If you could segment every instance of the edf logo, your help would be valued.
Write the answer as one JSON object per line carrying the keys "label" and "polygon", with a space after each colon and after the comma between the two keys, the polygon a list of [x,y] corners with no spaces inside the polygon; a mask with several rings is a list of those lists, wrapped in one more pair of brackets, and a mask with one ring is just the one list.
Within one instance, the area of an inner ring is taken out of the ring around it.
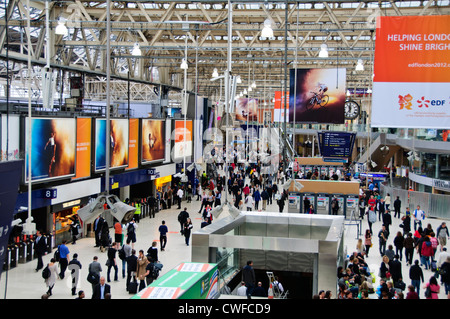
{"label": "edf logo", "polygon": [[[430,100],[425,98],[425,96],[422,96],[422,97],[416,100],[417,106],[420,108],[424,107],[428,108],[430,106],[441,106],[445,105],[446,100],[440,99]],[[399,95],[398,98],[398,103],[400,107],[400,110],[405,109],[412,110],[413,104],[413,97],[409,94],[405,94],[407,95]]]}

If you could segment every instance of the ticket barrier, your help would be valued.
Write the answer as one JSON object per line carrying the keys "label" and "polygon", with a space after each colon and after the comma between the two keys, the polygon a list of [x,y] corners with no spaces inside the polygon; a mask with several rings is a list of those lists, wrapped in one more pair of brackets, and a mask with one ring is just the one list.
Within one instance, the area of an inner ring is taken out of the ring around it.
{"label": "ticket barrier", "polygon": [[302,213],[306,213],[304,205],[305,198],[309,200],[311,206],[312,204],[314,208],[315,211],[316,209],[316,203],[315,198],[316,200],[316,195],[314,194],[308,193],[304,193],[302,197],[301,210]]}
{"label": "ticket barrier", "polygon": [[26,261],[28,262],[33,260],[34,256],[34,241],[30,240],[28,240],[25,244],[27,248],[26,253]]}
{"label": "ticket barrier", "polygon": [[318,194],[316,198],[316,206],[315,208],[316,214],[330,215],[330,198],[329,194]]}
{"label": "ticket barrier", "polygon": [[301,201],[301,195],[298,193],[289,193],[288,198],[288,213],[300,213]]}
{"label": "ticket barrier", "polygon": [[15,245],[9,245],[7,248],[3,268],[5,271],[13,268],[17,266],[17,257],[18,251],[16,248],[18,247]]}
{"label": "ticket barrier", "polygon": [[27,250],[27,246],[26,243],[22,242],[19,242],[18,245],[18,258],[17,262],[20,263],[26,263]]}
{"label": "ticket barrier", "polygon": [[53,249],[52,240],[53,240],[53,236],[52,235],[49,235],[45,236],[45,237],[47,249],[47,253],[52,253]]}

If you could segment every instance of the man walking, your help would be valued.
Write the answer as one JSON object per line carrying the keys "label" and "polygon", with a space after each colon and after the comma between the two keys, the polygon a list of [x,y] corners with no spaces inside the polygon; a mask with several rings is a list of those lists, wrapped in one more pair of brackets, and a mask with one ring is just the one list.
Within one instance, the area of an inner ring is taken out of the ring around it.
{"label": "man walking", "polygon": [[247,288],[247,298],[250,299],[254,289],[256,281],[255,274],[253,267],[253,262],[251,261],[247,261],[247,263],[244,267],[242,271],[242,280]]}
{"label": "man walking", "polygon": [[159,227],[160,237],[161,251],[164,251],[167,241],[167,236],[168,228],[165,224],[165,221],[163,220],[161,225]]}
{"label": "man walking", "polygon": [[426,219],[425,218],[425,213],[420,209],[420,205],[417,205],[417,209],[415,210],[413,215],[414,217],[414,230],[418,229],[417,228],[417,226],[420,227],[422,227],[422,220]]}
{"label": "man walking", "polygon": [[43,261],[42,256],[46,254],[45,253],[47,248],[46,241],[40,230],[37,230],[36,235],[36,240],[34,244],[34,248],[36,256],[38,260],[36,270],[35,268],[36,272],[43,268]]}
{"label": "man walking", "polygon": [[394,202],[394,217],[396,217],[400,218],[401,203],[401,199],[400,201],[399,196],[397,196],[396,200]]}

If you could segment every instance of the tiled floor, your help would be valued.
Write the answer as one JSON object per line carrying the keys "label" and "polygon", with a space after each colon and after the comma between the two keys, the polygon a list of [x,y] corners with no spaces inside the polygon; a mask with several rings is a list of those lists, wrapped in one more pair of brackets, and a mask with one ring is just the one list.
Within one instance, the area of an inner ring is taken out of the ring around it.
{"label": "tiled floor", "polygon": [[[159,251],[159,258],[164,266],[161,273],[163,274],[179,264],[191,260],[191,248],[185,245],[184,237],[179,234],[180,226],[177,219],[179,211],[176,204],[169,210],[160,211],[154,219],[146,218],[142,219],[138,225],[137,234],[136,250],[142,249],[146,251],[154,240],[159,240],[158,227],[164,219],[169,229],[168,242],[165,251]],[[41,276],[41,272],[34,272],[38,260],[34,260],[14,268],[7,272],[3,272],[0,281],[0,294],[2,299],[39,299],[47,289]],[[91,297],[91,286],[86,280],[88,266],[94,255],[98,256],[103,268],[102,275],[106,275],[106,253],[102,253],[99,249],[94,247],[94,238],[84,238],[77,241],[76,245],[68,245],[71,255],[76,252],[82,267],[78,289],[85,290],[87,299]],[[71,294],[71,278],[67,270],[65,279],[57,281],[53,290],[52,299],[75,299]],[[119,282],[110,282],[113,299],[127,299],[131,297],[125,289],[125,279],[121,277],[122,266],[120,262],[119,267]],[[195,200],[190,203],[182,202],[182,208],[187,207],[194,224],[194,230],[200,228],[200,215],[198,211],[201,202]],[[371,270],[377,275],[381,260],[378,250],[378,241],[375,240],[367,261]],[[356,226],[346,226],[345,237],[345,244],[349,253],[355,249],[357,240],[357,233]],[[409,267],[402,261],[404,282],[409,285]],[[438,219],[426,219],[425,224],[430,223],[435,231],[442,221]],[[395,234],[399,229],[400,219],[394,219],[390,234]],[[278,212],[278,206],[274,203],[268,206],[268,211]],[[426,283],[433,274],[428,270],[423,270]],[[381,226],[381,222],[376,222],[373,226],[375,236]],[[48,262],[54,253],[44,256],[44,263]],[[363,233],[368,227],[366,219],[362,223]],[[438,298],[446,298],[443,286]],[[387,243],[392,243],[394,235],[391,235]],[[370,298],[376,298],[376,294],[371,294]],[[420,292],[422,299],[424,289]],[[110,232],[113,238],[112,228]],[[413,258],[416,259],[416,253]]]}

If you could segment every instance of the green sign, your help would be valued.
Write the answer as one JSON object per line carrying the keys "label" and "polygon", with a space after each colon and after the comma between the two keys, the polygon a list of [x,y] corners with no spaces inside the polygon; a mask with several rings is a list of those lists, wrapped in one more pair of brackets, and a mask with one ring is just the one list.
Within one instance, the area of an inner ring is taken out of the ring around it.
{"label": "green sign", "polygon": [[182,263],[165,274],[135,295],[131,299],[215,299],[219,297],[219,288],[217,264],[203,263]]}

